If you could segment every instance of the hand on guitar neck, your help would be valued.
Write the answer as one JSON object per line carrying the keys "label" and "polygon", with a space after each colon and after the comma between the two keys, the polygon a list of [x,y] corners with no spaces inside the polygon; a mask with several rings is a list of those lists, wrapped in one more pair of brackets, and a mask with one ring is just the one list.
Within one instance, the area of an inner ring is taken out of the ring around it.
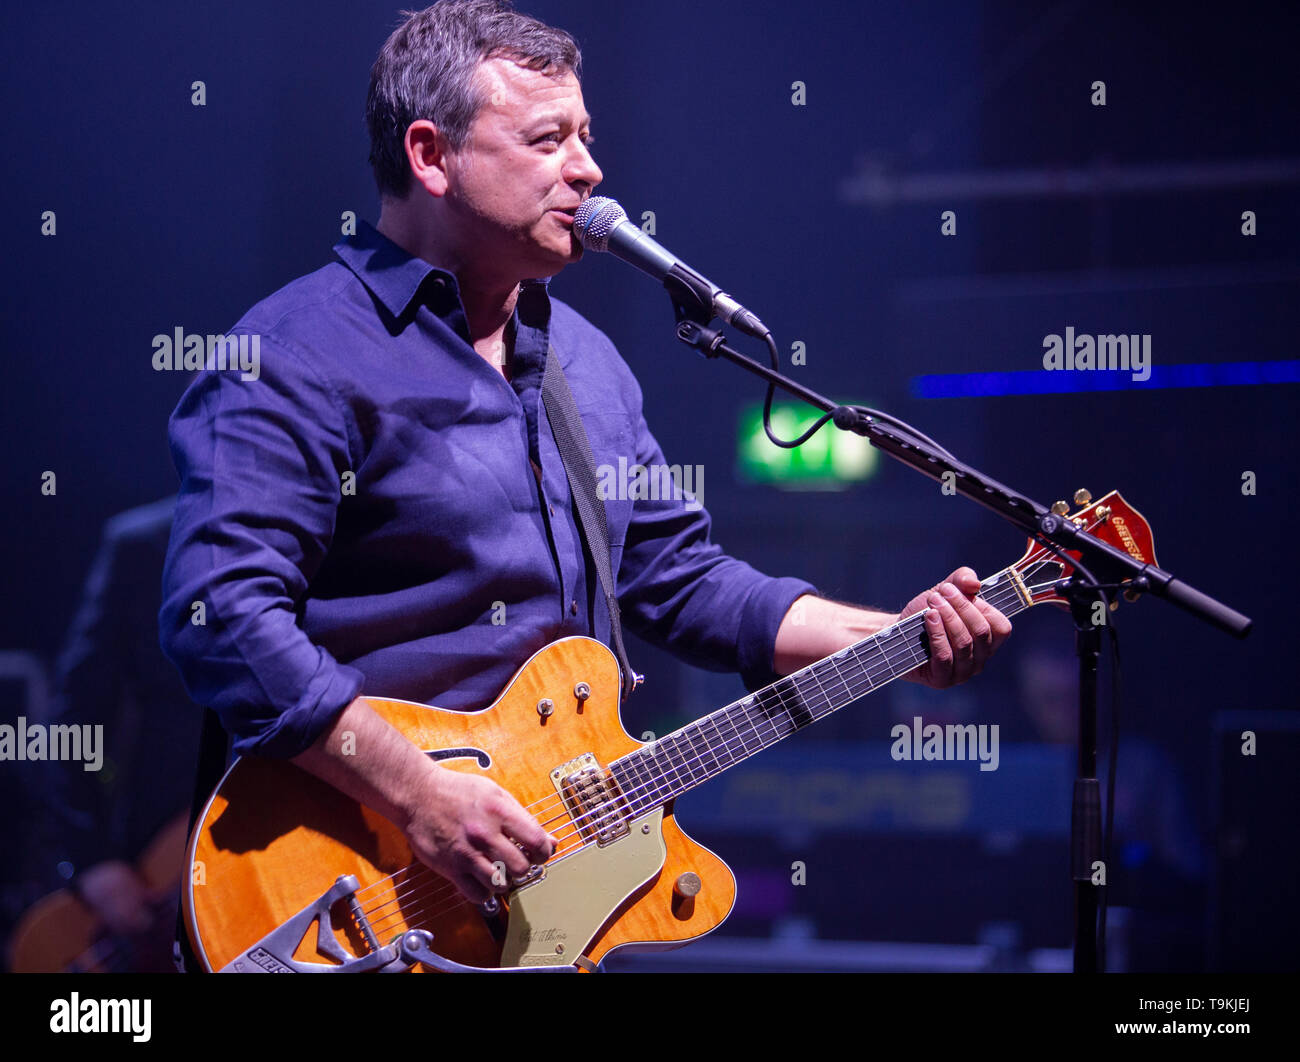
{"label": "hand on guitar neck", "polygon": [[930,656],[928,662],[904,677],[908,680],[938,689],[947,688],[964,682],[978,674],[1011,632],[1013,626],[1004,615],[978,595],[981,581],[970,567],[961,567],[935,587],[914,597],[902,611],[897,619],[903,619],[929,608],[926,630],[929,641]]}
{"label": "hand on guitar neck", "polygon": [[931,608],[926,623],[930,660],[907,675],[905,679],[938,689],[954,686],[976,676],[1012,631],[1010,621],[978,595],[980,580],[970,567],[962,567],[931,589],[917,595],[897,614],[868,610],[808,596],[798,599],[784,618],[776,637],[775,670],[787,675],[834,653],[910,616]]}

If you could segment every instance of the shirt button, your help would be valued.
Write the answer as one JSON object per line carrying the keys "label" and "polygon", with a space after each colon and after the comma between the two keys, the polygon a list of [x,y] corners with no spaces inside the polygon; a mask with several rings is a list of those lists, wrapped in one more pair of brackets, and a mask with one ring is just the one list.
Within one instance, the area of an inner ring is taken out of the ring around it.
{"label": "shirt button", "polygon": [[578,604],[576,599],[572,599],[570,606],[570,614],[575,617],[578,613]]}

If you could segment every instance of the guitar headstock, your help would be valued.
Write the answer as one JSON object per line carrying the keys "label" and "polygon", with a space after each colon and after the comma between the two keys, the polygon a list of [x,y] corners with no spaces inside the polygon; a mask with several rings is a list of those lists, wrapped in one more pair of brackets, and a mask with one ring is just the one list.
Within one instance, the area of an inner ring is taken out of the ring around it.
{"label": "guitar headstock", "polygon": [[[1078,528],[1123,551],[1142,563],[1157,564],[1151,529],[1146,519],[1122,498],[1118,491],[1113,491],[1093,502],[1087,490],[1078,490],[1073,499],[1080,508],[1072,514],[1068,514],[1068,505],[1062,501],[1052,505],[1052,511],[1069,520]],[[1020,577],[1033,605],[1049,603],[1068,606],[1070,602],[1057,591],[1058,582],[1071,576],[1075,569],[1032,539],[1026,553],[1013,567]],[[1065,551],[1067,556],[1079,559],[1078,551]]]}

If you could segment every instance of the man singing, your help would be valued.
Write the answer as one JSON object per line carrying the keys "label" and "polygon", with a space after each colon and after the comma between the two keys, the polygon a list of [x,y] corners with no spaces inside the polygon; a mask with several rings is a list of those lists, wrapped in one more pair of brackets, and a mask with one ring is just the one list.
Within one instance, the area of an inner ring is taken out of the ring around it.
{"label": "man singing", "polygon": [[[445,0],[408,17],[386,42],[373,67],[366,110],[381,204],[379,221],[334,247],[336,260],[259,302],[231,332],[260,337],[260,377],[210,369],[188,390],[170,422],[170,439],[182,484],[165,573],[160,637],[195,699],[216,709],[240,753],[289,759],[393,820],[418,856],[475,903],[505,890],[496,861],[518,876],[550,857],[556,840],[502,788],[482,777],[441,768],[367,707],[367,693],[468,710],[488,705],[531,654],[558,637],[586,634],[608,642],[611,628],[540,393],[548,346],[559,356],[597,464],[665,465],[664,455],[646,426],[638,383],[605,334],[548,292],[548,280],[583,254],[572,227],[574,211],[601,181],[579,79],[581,56],[574,39],[495,0]],[[804,581],[766,576],[710,544],[708,512],[669,498],[605,502],[619,604],[629,629],[694,663],[739,671],[751,690],[858,641],[900,617],[824,601]],[[930,661],[909,677],[945,687],[974,676],[1010,632],[1009,622],[979,597],[975,573],[965,567],[907,605],[903,616],[929,608]]]}

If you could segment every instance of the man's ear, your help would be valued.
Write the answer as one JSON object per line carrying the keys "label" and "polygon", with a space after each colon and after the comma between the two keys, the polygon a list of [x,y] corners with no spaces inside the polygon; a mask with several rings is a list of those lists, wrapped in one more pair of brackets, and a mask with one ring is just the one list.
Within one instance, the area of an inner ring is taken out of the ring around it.
{"label": "man's ear", "polygon": [[404,146],[415,186],[423,187],[428,194],[440,197],[446,194],[448,183],[447,165],[448,146],[445,135],[429,120],[417,120],[408,127],[404,139]]}

